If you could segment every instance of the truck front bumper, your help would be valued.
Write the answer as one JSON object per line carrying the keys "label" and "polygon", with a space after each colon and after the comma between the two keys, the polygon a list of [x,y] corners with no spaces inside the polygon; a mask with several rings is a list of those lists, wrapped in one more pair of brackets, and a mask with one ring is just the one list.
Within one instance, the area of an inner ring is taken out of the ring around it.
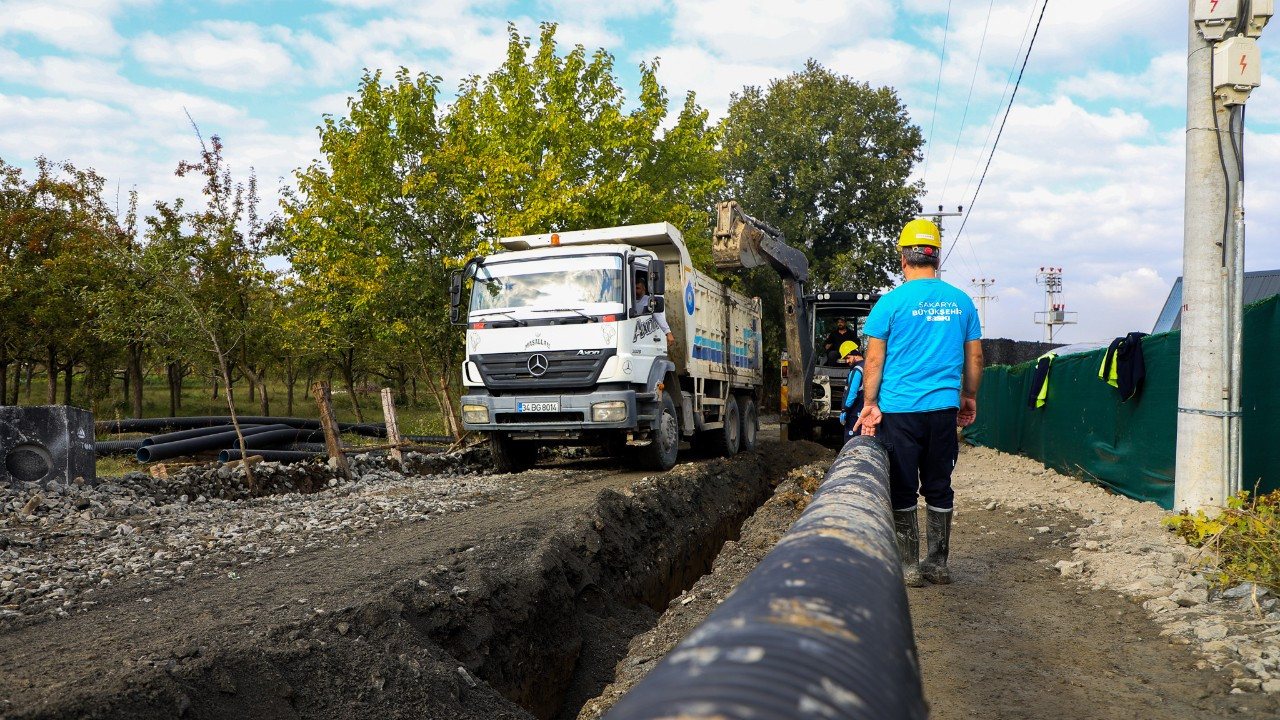
{"label": "truck front bumper", "polygon": [[[613,390],[578,393],[544,393],[494,396],[487,393],[465,394],[460,401],[464,407],[463,426],[467,431],[501,431],[514,433],[548,431],[579,431],[633,429],[647,426],[638,415],[637,408],[638,399],[635,390]],[[593,420],[593,405],[622,402],[625,408],[621,419],[602,421]],[[466,406],[486,409],[487,422],[475,422],[469,420]],[[532,404],[543,407],[551,403],[557,403],[558,411],[534,411],[522,410]]]}

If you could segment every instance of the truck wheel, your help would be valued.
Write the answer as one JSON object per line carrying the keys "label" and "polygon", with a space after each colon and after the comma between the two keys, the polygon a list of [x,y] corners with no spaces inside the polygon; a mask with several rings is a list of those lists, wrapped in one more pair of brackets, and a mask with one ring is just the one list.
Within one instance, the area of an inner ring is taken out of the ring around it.
{"label": "truck wheel", "polygon": [[744,397],[741,406],[741,417],[740,450],[745,451],[750,451],[755,449],[757,445],[758,417],[755,401],[749,397]]}
{"label": "truck wheel", "polygon": [[730,395],[726,398],[722,419],[724,426],[712,432],[712,446],[716,454],[726,457],[734,456],[739,450],[741,429],[737,402],[734,396]]}
{"label": "truck wheel", "polygon": [[500,432],[494,432],[489,435],[491,453],[495,469],[504,473],[518,473],[528,469],[534,465],[536,458],[537,446],[532,443],[513,440],[508,434]]}
{"label": "truck wheel", "polygon": [[675,405],[670,395],[664,394],[662,400],[661,415],[657,424],[652,432],[652,442],[648,445],[637,448],[640,464],[649,469],[665,471],[670,469],[676,464],[680,435]]}

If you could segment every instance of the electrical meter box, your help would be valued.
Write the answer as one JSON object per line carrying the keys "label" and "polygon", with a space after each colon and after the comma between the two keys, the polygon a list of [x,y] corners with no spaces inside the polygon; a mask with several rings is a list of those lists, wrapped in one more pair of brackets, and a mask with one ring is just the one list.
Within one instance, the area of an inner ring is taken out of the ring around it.
{"label": "electrical meter box", "polygon": [[1196,0],[1194,8],[1194,20],[1205,39],[1211,42],[1221,40],[1225,37],[1230,28],[1235,24],[1239,10],[1239,0]]}
{"label": "electrical meter box", "polygon": [[1244,36],[1235,36],[1215,45],[1213,64],[1213,83],[1216,93],[1224,98],[1224,103],[1228,105],[1243,104],[1254,87],[1258,87],[1261,82],[1261,58],[1257,43],[1254,39]]}
{"label": "electrical meter box", "polygon": [[1261,36],[1262,31],[1274,14],[1274,0],[1252,0],[1249,6],[1249,11],[1250,15],[1246,30],[1246,34],[1250,37],[1256,38]]}

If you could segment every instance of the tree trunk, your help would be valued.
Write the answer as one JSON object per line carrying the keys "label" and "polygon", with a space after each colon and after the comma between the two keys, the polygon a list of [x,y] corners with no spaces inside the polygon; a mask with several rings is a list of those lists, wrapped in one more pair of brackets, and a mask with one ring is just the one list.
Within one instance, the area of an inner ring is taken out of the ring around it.
{"label": "tree trunk", "polygon": [[0,405],[3,405],[9,396],[8,389],[8,372],[9,362],[7,361],[0,363]]}
{"label": "tree trunk", "polygon": [[412,402],[413,406],[417,406],[419,401],[418,398],[418,388],[417,379],[416,375],[411,377],[412,397]]}
{"label": "tree trunk", "polygon": [[127,354],[126,383],[129,393],[131,416],[136,419],[143,418],[143,374],[142,370],[143,352],[143,345],[137,341],[127,345]]}
{"label": "tree trunk", "polygon": [[26,368],[26,399],[28,404],[30,404],[32,399],[32,387],[35,363],[34,360],[27,363]]}
{"label": "tree trunk", "polygon": [[71,400],[75,361],[70,359],[65,367],[65,371],[63,383],[64,387],[63,398],[63,404],[69,406],[72,404]]}
{"label": "tree trunk", "polygon": [[166,364],[166,375],[169,392],[169,401],[170,417],[176,417],[178,413],[178,399],[180,395],[181,377],[177,368],[177,363],[171,362]]}
{"label": "tree trunk", "polygon": [[261,394],[260,404],[262,416],[271,416],[270,408],[269,395],[267,380],[267,372],[264,370],[258,374]]}
{"label": "tree trunk", "polygon": [[356,396],[354,373],[354,349],[343,355],[342,371],[345,385],[347,390],[354,414],[357,422],[362,423],[364,422],[361,409]]}
{"label": "tree trunk", "polygon": [[47,359],[46,363],[47,379],[47,404],[52,406],[57,404],[57,391],[58,369],[56,358],[56,347],[50,344],[47,348]]}
{"label": "tree trunk", "polygon": [[297,370],[296,364],[293,358],[290,357],[285,360],[285,375],[287,387],[286,392],[286,416],[293,417],[294,386],[296,381]]}

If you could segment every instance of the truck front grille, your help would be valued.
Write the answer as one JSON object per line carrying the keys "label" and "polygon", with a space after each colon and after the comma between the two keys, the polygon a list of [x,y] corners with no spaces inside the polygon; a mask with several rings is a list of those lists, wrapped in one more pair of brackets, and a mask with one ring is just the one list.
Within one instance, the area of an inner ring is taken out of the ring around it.
{"label": "truck front grille", "polygon": [[584,418],[584,412],[559,412],[537,413],[510,413],[504,412],[495,414],[497,424],[519,424],[524,425],[573,423],[582,422]]}
{"label": "truck front grille", "polygon": [[[587,388],[595,384],[606,361],[616,354],[616,349],[599,349],[598,354],[584,355],[578,350],[484,354],[471,356],[471,360],[476,363],[486,387],[492,390],[563,388]],[[542,374],[533,374],[540,369]]]}

